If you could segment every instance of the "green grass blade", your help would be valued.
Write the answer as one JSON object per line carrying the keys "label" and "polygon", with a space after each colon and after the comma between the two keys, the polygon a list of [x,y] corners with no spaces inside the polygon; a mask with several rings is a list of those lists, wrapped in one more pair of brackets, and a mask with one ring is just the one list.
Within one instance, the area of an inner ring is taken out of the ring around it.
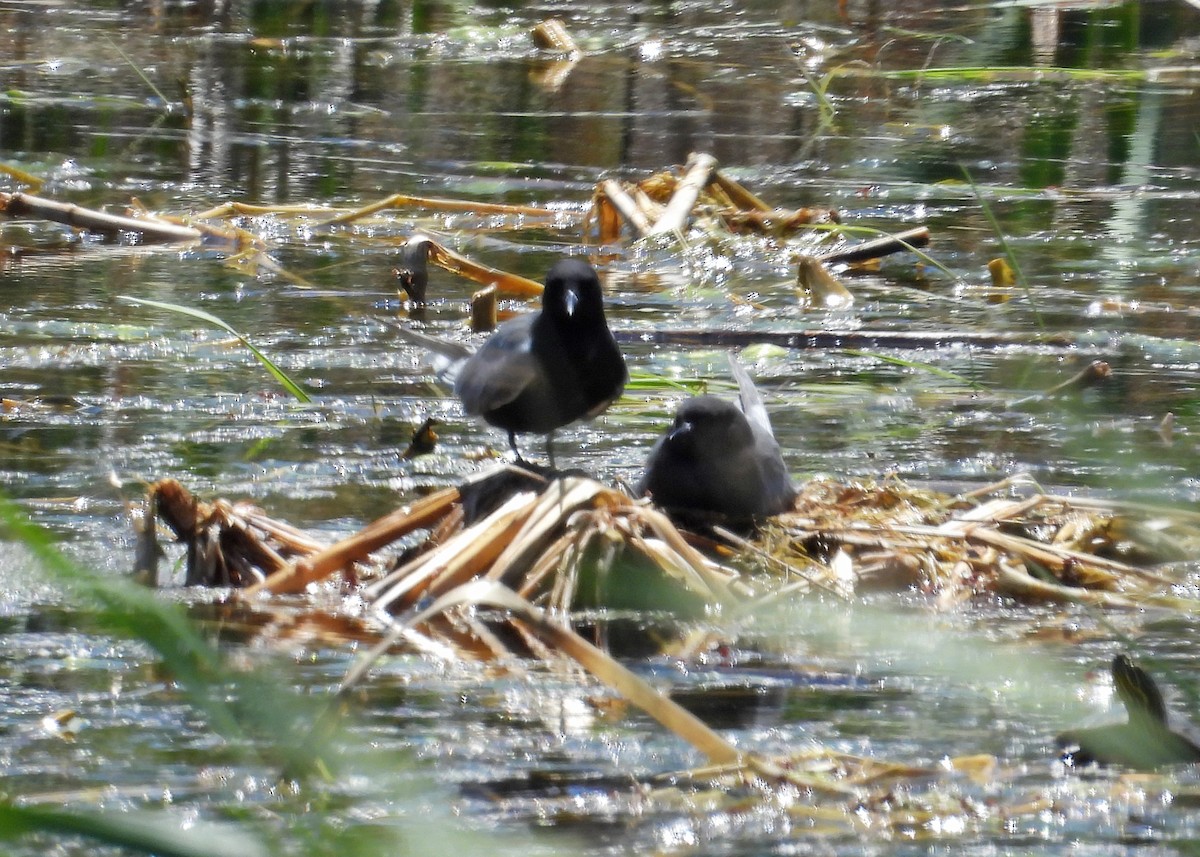
{"label": "green grass blade", "polygon": [[[327,745],[309,734],[311,720],[317,716],[318,703],[300,699],[285,688],[258,674],[241,674],[228,668],[219,651],[201,636],[179,606],[159,599],[153,592],[124,579],[97,575],[75,565],[55,547],[48,532],[30,521],[21,508],[10,499],[0,496],[0,536],[22,543],[47,575],[98,610],[96,616],[105,630],[115,636],[140,640],[157,654],[194,709],[203,714],[210,727],[247,756],[262,762],[263,750],[298,777],[324,771]],[[255,741],[265,734],[271,740]]]}
{"label": "green grass blade", "polygon": [[675,379],[660,375],[647,372],[641,372],[634,370],[629,373],[629,378],[625,386],[626,391],[637,392],[651,392],[674,391],[683,392],[695,395],[703,394],[707,389],[709,382],[702,379]]}
{"label": "green grass blade", "polygon": [[0,803],[0,840],[36,832],[58,835],[77,834],[106,844],[161,857],[223,857],[234,854],[244,857],[265,857],[271,852],[258,839],[222,826],[207,824],[185,825],[181,819],[143,812],[117,812],[105,814],[22,806]]}
{"label": "green grass blade", "polygon": [[206,322],[222,329],[234,336],[248,349],[290,394],[300,402],[306,404],[311,403],[311,397],[296,383],[243,335],[217,316],[204,311],[181,305],[121,295],[118,299],[128,303],[152,307],[182,314]]}
{"label": "green grass blade", "polygon": [[985,390],[979,383],[957,373],[924,362],[914,361],[874,352],[854,350],[844,350],[845,353],[851,356],[872,358],[887,363],[907,368],[917,369],[939,377],[954,381],[975,390]]}
{"label": "green grass blade", "polygon": [[146,74],[140,66],[132,60],[129,56],[114,40],[107,36],[103,36],[110,45],[142,80],[162,103],[165,109],[170,107],[170,102],[150,78]]}
{"label": "green grass blade", "polygon": [[999,223],[967,169],[963,166],[963,172],[966,179],[996,235],[1006,258],[1015,275],[1017,282],[1023,291],[1029,304],[1038,327],[1043,331],[1046,327],[1044,321],[1039,311],[1031,289],[1024,275],[1017,257],[1011,248]]}

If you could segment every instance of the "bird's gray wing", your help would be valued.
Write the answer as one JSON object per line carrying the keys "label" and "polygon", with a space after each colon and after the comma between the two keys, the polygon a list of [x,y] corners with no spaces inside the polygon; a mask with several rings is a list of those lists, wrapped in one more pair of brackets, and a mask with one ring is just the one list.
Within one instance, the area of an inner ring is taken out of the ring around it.
{"label": "bird's gray wing", "polygon": [[512,320],[498,329],[460,369],[455,385],[455,392],[462,401],[468,414],[482,414],[509,404],[542,380],[544,374],[531,348],[531,340],[524,319],[534,320],[532,315]]}

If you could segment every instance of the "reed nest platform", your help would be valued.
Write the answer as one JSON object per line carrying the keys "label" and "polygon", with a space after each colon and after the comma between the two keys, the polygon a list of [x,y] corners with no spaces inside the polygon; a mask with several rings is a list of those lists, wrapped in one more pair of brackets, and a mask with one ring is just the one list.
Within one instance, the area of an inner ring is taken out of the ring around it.
{"label": "reed nest platform", "polygon": [[[342,540],[327,545],[243,502],[198,499],[172,479],[151,486],[141,529],[142,574],[153,579],[159,523],[187,547],[185,579],[190,585],[232,587],[231,603],[254,613],[261,625],[305,624],[309,640],[363,644],[330,705],[350,702],[379,658],[399,648],[445,659],[478,661],[524,672],[529,665],[566,666],[599,681],[612,694],[605,707],[636,706],[702,755],[702,763],[691,770],[572,784],[570,792],[540,781],[494,782],[479,786],[493,802],[536,793],[548,811],[568,811],[579,789],[602,789],[606,800],[627,800],[662,809],[703,805],[736,813],[754,806],[833,833],[933,837],[948,828],[981,831],[1085,796],[1087,780],[997,803],[994,784],[1018,776],[990,753],[910,763],[860,756],[812,743],[775,755],[740,746],[606,651],[604,639],[587,639],[573,621],[580,609],[605,606],[629,591],[667,593],[666,603],[702,614],[749,616],[773,603],[819,591],[820,597],[854,599],[867,590],[920,591],[934,608],[959,608],[979,598],[1078,603],[1113,612],[1149,608],[1190,613],[1200,606],[1190,575],[1200,542],[1200,515],[1177,510],[1043,493],[1021,478],[958,494],[913,487],[895,479],[864,482],[816,479],[801,486],[794,508],[746,534],[703,520],[683,529],[652,504],[582,475],[541,474],[505,465],[401,507]],[[686,660],[712,644],[703,630],[670,642],[672,656]],[[337,618],[338,604],[354,604]]]}
{"label": "reed nest platform", "polygon": [[[966,493],[949,494],[891,479],[872,481],[813,480],[801,485],[794,509],[740,535],[713,520],[683,528],[650,503],[581,475],[545,475],[506,465],[486,471],[459,487],[443,489],[405,505],[334,544],[326,544],[244,502],[198,499],[172,479],[151,486],[146,511],[186,546],[186,584],[237,588],[241,599],[335,587],[365,599],[381,613],[397,614],[473,580],[493,580],[536,605],[565,613],[596,602],[606,574],[619,568],[636,568],[648,584],[657,576],[714,610],[818,590],[845,598],[864,590],[916,590],[929,594],[934,605],[949,607],[974,597],[995,594],[1033,600],[1082,603],[1115,610],[1155,607],[1191,612],[1200,606],[1187,561],[1200,555],[1200,515],[1185,510],[1043,493],[1019,477]],[[155,548],[143,545],[140,574],[155,580]],[[154,541],[156,527],[142,526],[142,541]]]}

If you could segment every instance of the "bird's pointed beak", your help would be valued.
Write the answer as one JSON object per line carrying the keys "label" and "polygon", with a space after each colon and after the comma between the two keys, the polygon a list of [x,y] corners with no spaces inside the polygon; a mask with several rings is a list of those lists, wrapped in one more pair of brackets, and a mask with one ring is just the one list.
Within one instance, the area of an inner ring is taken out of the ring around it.
{"label": "bird's pointed beak", "polygon": [[566,313],[568,317],[573,316],[579,303],[580,299],[578,292],[574,289],[568,289],[565,294],[565,303]]}
{"label": "bird's pointed beak", "polygon": [[693,427],[691,423],[685,420],[673,426],[666,438],[670,442],[678,442],[687,438],[691,433]]}

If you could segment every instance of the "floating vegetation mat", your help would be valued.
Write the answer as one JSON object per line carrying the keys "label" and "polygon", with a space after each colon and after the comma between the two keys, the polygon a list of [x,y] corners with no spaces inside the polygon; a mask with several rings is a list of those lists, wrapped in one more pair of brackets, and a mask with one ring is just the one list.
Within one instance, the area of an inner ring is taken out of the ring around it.
{"label": "floating vegetation mat", "polygon": [[[577,631],[571,620],[583,608],[603,607],[631,592],[663,594],[675,608],[709,615],[747,611],[818,588],[848,598],[865,589],[924,590],[936,606],[960,605],[977,596],[1083,603],[1114,611],[1147,606],[1192,612],[1200,601],[1171,563],[1198,552],[1197,515],[1179,511],[1030,492],[1018,479],[959,496],[914,487],[893,478],[875,483],[814,480],[802,486],[793,512],[774,518],[752,535],[734,533],[712,521],[685,531],[654,506],[584,476],[541,474],[501,465],[456,488],[444,489],[397,510],[342,541],[325,545],[243,503],[198,500],[173,479],[156,483],[150,490],[140,558],[156,558],[154,515],[187,545],[187,582],[236,587],[236,599],[259,606],[268,592],[301,596],[265,600],[275,634],[288,623],[276,616],[288,604],[293,631],[369,645],[344,678],[338,695],[350,700],[379,657],[402,646],[434,657],[511,665],[535,663],[581,668],[608,687],[617,705],[635,704],[702,754],[707,762],[697,769],[631,777],[541,776],[471,785],[467,794],[499,807],[535,797],[541,813],[577,817],[582,792],[614,811],[632,800],[639,816],[690,813],[698,819],[753,811],[806,834],[934,838],[1033,824],[1056,804],[1094,801],[1094,783],[1062,781],[996,802],[995,783],[1020,778],[992,755],[972,755],[919,764],[894,763],[810,744],[779,756],[736,745]],[[671,644],[676,655],[707,645],[685,636]]]}
{"label": "floating vegetation mat", "polygon": [[[820,588],[847,597],[860,590],[918,590],[935,596],[934,604],[949,606],[978,595],[1001,594],[1034,601],[1073,602],[1114,609],[1157,607],[1192,612],[1200,602],[1184,561],[1200,554],[1200,515],[1184,510],[1036,492],[1020,477],[957,496],[908,485],[897,479],[845,482],[820,478],[801,485],[793,511],[769,520],[752,535],[735,533],[714,520],[682,530],[659,508],[581,475],[545,476],[517,467],[501,465],[457,488],[443,489],[393,512],[332,546],[269,517],[251,504],[198,500],[174,479],[152,485],[148,506],[187,548],[186,584],[242,588],[244,594],[301,592],[314,584],[335,580],[383,614],[394,615],[475,579],[497,581],[538,606],[565,613],[585,607],[609,606],[603,597],[604,577],[632,567],[647,590],[657,576],[712,611]],[[144,543],[140,573],[153,580],[156,549]],[[153,541],[154,527],[144,526],[143,538]]]}

